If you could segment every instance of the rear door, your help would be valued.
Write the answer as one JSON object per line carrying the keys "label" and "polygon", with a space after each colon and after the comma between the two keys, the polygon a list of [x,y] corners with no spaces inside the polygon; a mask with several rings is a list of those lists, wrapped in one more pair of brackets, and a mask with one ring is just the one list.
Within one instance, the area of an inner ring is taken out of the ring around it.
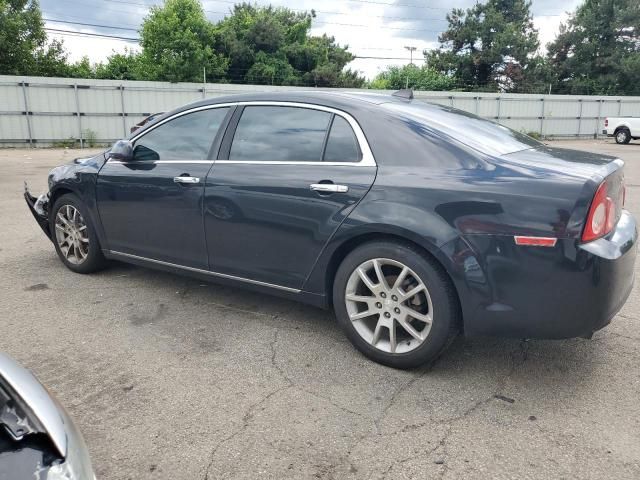
{"label": "rear door", "polygon": [[107,161],[99,173],[97,187],[97,203],[109,250],[116,253],[141,257],[205,270],[209,267],[203,224],[203,198],[205,178],[213,163],[211,151],[214,141],[229,112],[229,107],[208,108],[182,113],[150,129],[134,140],[134,160],[129,162]]}
{"label": "rear door", "polygon": [[321,250],[340,224],[369,189],[375,178],[376,166],[363,134],[355,120],[345,113],[325,107],[281,102],[261,102],[241,106],[236,111],[222,143],[219,157],[207,178],[205,189],[205,227],[211,271],[293,289],[301,288]]}

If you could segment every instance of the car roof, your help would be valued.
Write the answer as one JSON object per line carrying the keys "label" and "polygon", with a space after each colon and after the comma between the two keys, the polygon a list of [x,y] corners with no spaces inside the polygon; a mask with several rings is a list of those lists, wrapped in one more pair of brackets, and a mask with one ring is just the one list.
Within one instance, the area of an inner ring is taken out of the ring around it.
{"label": "car roof", "polygon": [[200,100],[184,107],[183,109],[223,103],[244,102],[281,101],[306,103],[339,108],[353,108],[373,106],[391,102],[405,103],[411,101],[404,98],[392,96],[391,94],[386,94],[363,92],[337,91],[313,90],[303,90],[301,91],[290,91],[260,92],[244,94],[228,95]]}

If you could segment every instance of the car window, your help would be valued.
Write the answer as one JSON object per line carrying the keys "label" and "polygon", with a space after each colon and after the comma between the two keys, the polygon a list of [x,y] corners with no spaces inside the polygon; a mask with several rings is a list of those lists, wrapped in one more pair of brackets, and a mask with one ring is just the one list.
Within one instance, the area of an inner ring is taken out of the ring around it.
{"label": "car window", "polygon": [[323,145],[331,114],[327,112],[299,107],[271,106],[249,106],[244,109],[235,132],[229,155],[229,160],[276,161],[321,161]]}
{"label": "car window", "polygon": [[417,132],[422,127],[428,127],[443,133],[476,150],[491,155],[502,155],[541,146],[543,144],[528,136],[510,129],[504,126],[460,110],[445,106],[423,103],[415,100],[409,103],[388,103],[382,104],[383,108],[393,111],[406,121],[410,128]]}
{"label": "car window", "polygon": [[324,161],[339,162],[358,162],[361,156],[356,137],[350,125],[343,117],[336,115],[333,121],[327,142],[324,157]]}
{"label": "car window", "polygon": [[228,112],[228,107],[203,110],[180,116],[161,125],[140,137],[134,144],[134,160],[204,160],[208,159],[210,149],[218,130]]}

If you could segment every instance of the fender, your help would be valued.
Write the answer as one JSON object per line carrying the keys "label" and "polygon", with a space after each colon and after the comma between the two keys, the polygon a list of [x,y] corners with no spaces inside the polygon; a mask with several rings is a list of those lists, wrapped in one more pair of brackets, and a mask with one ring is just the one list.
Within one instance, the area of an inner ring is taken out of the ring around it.
{"label": "fender", "polygon": [[87,210],[89,218],[95,228],[102,249],[108,248],[104,232],[97,207],[95,190],[97,181],[98,173],[104,162],[104,158],[103,154],[98,154],[97,156],[86,159],[79,159],[75,160],[71,163],[52,169],[49,174],[48,180],[51,208],[59,195],[69,192],[78,196],[83,203]]}

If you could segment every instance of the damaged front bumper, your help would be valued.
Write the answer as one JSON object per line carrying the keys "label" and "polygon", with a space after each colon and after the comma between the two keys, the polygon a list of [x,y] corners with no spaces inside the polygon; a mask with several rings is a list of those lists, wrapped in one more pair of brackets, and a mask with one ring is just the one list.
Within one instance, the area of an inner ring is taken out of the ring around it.
{"label": "damaged front bumper", "polygon": [[50,240],[53,238],[50,230],[49,217],[49,192],[44,193],[38,197],[34,197],[29,191],[26,181],[24,184],[24,197],[28,207],[40,227]]}

